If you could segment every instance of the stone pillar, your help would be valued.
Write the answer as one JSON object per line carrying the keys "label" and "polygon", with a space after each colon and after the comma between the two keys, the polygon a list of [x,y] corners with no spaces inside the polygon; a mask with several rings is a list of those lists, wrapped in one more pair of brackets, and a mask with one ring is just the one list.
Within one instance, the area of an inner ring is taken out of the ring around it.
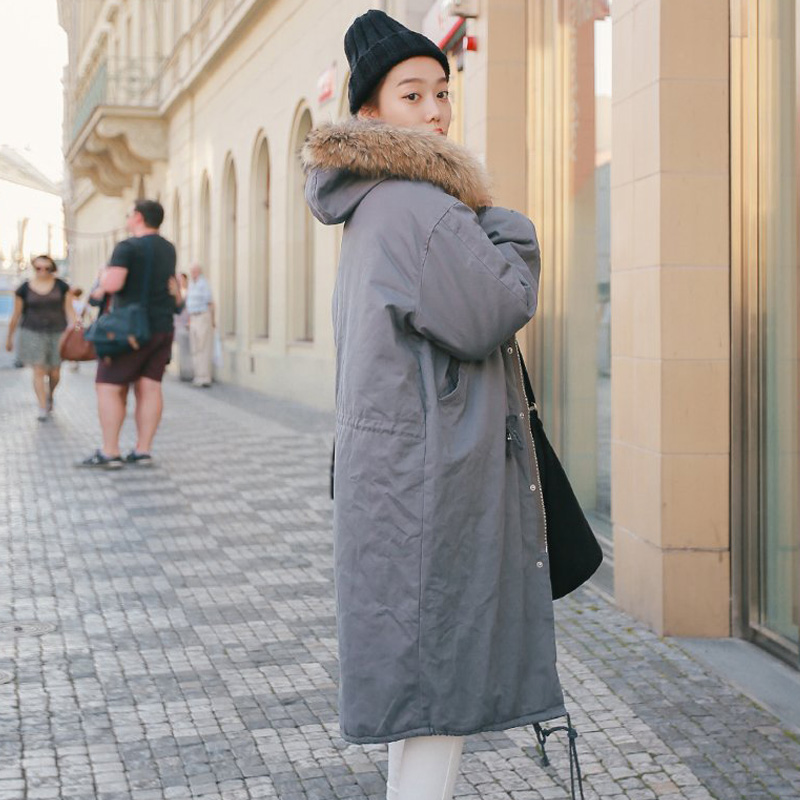
{"label": "stone pillar", "polygon": [[612,280],[612,512],[614,531],[616,600],[621,607],[665,635],[726,636],[730,631],[729,424],[730,331],[729,326],[729,33],[728,0],[614,0],[613,15]]}
{"label": "stone pillar", "polygon": [[493,0],[481,5],[481,16],[469,22],[471,34],[477,39],[477,52],[467,54],[468,66],[465,76],[464,143],[474,152],[484,158],[493,182],[493,197],[496,204],[515,209],[525,209],[527,202],[527,143],[526,139],[528,98],[526,94],[527,45],[526,0]]}

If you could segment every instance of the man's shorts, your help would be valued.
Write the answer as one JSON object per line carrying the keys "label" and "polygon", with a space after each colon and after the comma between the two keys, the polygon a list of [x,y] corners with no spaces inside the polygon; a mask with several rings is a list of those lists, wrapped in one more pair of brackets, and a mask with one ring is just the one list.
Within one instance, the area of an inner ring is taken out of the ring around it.
{"label": "man's shorts", "polygon": [[136,381],[142,377],[158,382],[162,380],[165,369],[171,358],[173,331],[154,333],[149,342],[140,349],[109,359],[99,359],[95,383],[121,385],[127,385]]}

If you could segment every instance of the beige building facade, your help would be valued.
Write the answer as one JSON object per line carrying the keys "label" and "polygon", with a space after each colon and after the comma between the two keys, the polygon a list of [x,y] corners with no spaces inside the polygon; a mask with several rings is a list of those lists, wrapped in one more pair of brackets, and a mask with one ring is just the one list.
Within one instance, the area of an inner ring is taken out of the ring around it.
{"label": "beige building facade", "polygon": [[452,58],[453,135],[487,161],[498,203],[525,211],[538,225],[544,261],[539,313],[522,337],[549,433],[609,554],[606,583],[620,605],[665,635],[740,636],[756,640],[790,660],[800,661],[800,491],[798,397],[797,152],[799,18],[789,0],[467,0],[458,3],[337,0],[59,0],[61,19],[71,40],[64,145],[71,179],[67,208],[72,274],[92,275],[120,236],[127,206],[140,194],[159,198],[168,213],[163,231],[175,241],[183,270],[196,260],[207,269],[217,299],[224,357],[220,378],[327,409],[333,405],[334,354],[329,309],[341,232],[319,226],[304,207],[298,149],[311,125],[345,116],[347,71],[341,41],[350,21],[369,7],[380,7],[435,39]]}

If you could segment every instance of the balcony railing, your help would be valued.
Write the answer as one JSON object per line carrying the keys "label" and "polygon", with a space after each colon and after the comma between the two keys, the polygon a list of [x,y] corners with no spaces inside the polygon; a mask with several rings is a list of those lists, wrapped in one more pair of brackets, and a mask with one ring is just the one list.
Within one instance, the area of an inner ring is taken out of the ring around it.
{"label": "balcony railing", "polygon": [[117,106],[131,106],[139,108],[157,108],[160,98],[160,74],[163,61],[159,59],[111,59],[100,64],[75,105],[71,128],[71,140],[72,142],[99,105]]}

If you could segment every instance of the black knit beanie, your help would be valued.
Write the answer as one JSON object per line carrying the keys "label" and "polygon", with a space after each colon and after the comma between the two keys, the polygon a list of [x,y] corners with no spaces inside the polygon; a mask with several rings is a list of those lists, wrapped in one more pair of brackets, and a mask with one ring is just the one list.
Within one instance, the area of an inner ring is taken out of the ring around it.
{"label": "black knit beanie", "polygon": [[350,67],[350,76],[348,92],[350,110],[353,115],[358,111],[387,72],[401,62],[413,57],[426,56],[436,59],[442,66],[448,79],[450,74],[447,57],[435,43],[423,35],[407,28],[380,10],[373,9],[355,19],[345,34],[344,48]]}

